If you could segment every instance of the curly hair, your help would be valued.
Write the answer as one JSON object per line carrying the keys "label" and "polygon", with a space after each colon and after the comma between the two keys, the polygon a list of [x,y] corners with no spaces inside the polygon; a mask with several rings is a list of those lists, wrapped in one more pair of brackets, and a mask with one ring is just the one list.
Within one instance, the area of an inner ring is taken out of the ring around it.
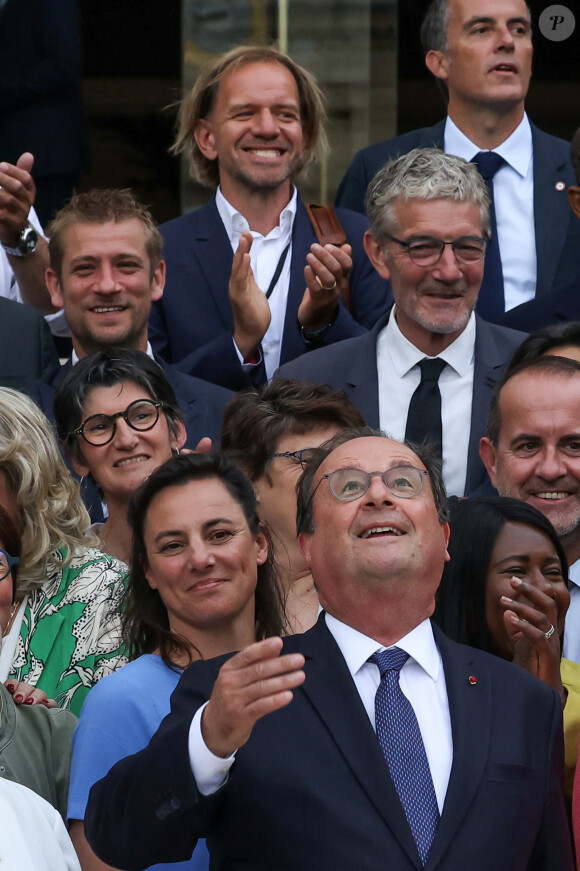
{"label": "curly hair", "polygon": [[20,525],[21,543],[21,559],[18,576],[18,590],[20,594],[33,591],[45,582],[50,564],[63,565],[69,563],[76,551],[93,545],[96,541],[87,535],[91,520],[81,498],[78,484],[74,481],[61,456],[51,423],[35,404],[28,397],[11,388],[0,387],[0,469],[9,490],[16,500],[19,516],[11,519]]}

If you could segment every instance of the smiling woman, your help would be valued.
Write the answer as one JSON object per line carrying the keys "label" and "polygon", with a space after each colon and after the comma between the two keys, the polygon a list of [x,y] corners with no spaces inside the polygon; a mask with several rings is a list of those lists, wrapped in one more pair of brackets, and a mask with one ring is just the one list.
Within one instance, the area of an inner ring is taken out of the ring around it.
{"label": "smiling woman", "polygon": [[[145,746],[170,708],[169,700],[183,670],[192,660],[209,658],[242,648],[255,641],[281,632],[282,610],[266,537],[259,522],[253,487],[237,466],[221,454],[196,455],[177,456],[151,475],[135,495],[129,515],[134,536],[131,576],[124,630],[133,661],[112,680],[106,680],[86,701],[75,737],[68,812],[73,840],[86,871],[103,869],[85,840],[83,820],[90,786],[107,773],[115,762]],[[191,861],[175,864],[176,869],[207,869],[207,851],[197,848]]]}
{"label": "smiling woman", "polygon": [[512,661],[534,674],[559,692],[564,708],[567,791],[571,793],[580,733],[580,664],[561,658],[561,640],[570,599],[567,585],[568,565],[563,548],[549,520],[531,505],[508,497],[463,500],[451,506],[450,561],[446,564],[437,596],[434,620],[450,638]]}
{"label": "smiling woman", "polygon": [[184,445],[186,438],[183,416],[172,388],[160,367],[143,352],[131,349],[110,348],[84,358],[74,366],[63,381],[55,396],[54,411],[58,434],[65,447],[71,463],[79,476],[91,476],[98,485],[108,509],[108,520],[95,528],[104,551],[128,563],[130,558],[131,538],[127,517],[127,508],[132,494],[145,479]]}

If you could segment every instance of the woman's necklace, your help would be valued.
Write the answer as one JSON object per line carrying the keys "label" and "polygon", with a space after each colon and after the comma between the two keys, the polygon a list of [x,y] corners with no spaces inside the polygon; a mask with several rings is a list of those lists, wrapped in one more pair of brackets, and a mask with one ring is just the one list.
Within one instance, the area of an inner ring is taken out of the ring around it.
{"label": "woman's necklace", "polygon": [[22,602],[17,602],[12,605],[9,615],[9,618],[6,627],[2,633],[2,637],[6,637],[9,633],[12,627],[13,622],[17,612]]}

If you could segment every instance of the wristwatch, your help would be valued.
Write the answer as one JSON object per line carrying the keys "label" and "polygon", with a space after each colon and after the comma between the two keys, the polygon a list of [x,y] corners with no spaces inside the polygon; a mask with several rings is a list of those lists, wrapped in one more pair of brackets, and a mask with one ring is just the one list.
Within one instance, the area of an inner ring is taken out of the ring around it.
{"label": "wristwatch", "polygon": [[19,244],[14,248],[2,244],[3,250],[10,255],[23,258],[33,253],[36,249],[38,242],[38,236],[36,231],[27,221],[19,236]]}

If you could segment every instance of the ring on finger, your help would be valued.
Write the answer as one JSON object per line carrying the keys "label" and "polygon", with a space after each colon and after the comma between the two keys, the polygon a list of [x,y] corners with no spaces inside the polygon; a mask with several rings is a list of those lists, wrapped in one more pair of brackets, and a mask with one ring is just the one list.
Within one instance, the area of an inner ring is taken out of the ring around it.
{"label": "ring on finger", "polygon": [[555,631],[555,627],[551,624],[550,625],[550,629],[546,632],[544,633],[544,637],[547,639],[551,638]]}
{"label": "ring on finger", "polygon": [[337,283],[336,278],[333,283],[333,284],[329,287],[324,286],[321,281],[317,274],[315,277],[319,285],[323,290],[328,291],[332,290],[336,287]]}

